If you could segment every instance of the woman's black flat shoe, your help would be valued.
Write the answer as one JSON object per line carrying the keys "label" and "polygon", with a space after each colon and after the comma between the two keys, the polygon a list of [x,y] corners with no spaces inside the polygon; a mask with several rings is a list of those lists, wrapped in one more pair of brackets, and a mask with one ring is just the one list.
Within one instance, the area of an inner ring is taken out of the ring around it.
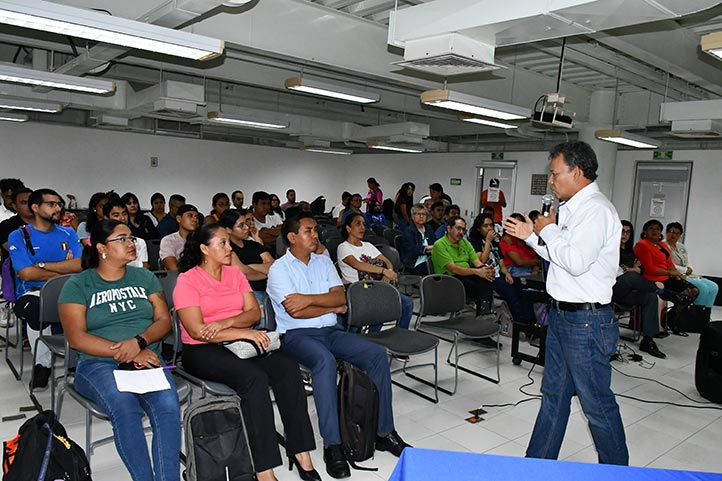
{"label": "woman's black flat shoe", "polygon": [[666,331],[660,331],[652,337],[660,339],[662,338],[665,338],[669,336],[669,333]]}
{"label": "woman's black flat shoe", "polygon": [[675,335],[683,337],[688,337],[689,335],[688,333],[681,331],[677,330],[673,330],[672,333]]}
{"label": "woman's black flat shoe", "polygon": [[307,471],[303,469],[297,459],[293,456],[289,456],[289,471],[293,471],[293,466],[295,465],[298,471],[300,478],[304,481],[321,481],[321,478],[318,472],[314,469]]}

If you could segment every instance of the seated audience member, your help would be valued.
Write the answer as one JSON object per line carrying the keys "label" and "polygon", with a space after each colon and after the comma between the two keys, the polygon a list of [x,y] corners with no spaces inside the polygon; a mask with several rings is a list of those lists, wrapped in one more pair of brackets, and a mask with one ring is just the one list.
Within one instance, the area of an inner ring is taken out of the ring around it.
{"label": "seated audience member", "polygon": [[680,273],[676,268],[671,255],[669,247],[662,239],[662,224],[657,220],[653,219],[646,222],[643,227],[642,238],[634,245],[634,252],[643,267],[642,274],[644,278],[654,282],[662,282],[667,290],[683,294],[694,300],[697,296],[699,291],[686,280],[686,274]]}
{"label": "seated audience member", "polygon": [[349,215],[356,214],[363,214],[361,209],[362,201],[361,194],[355,193],[351,197],[347,208],[343,210],[338,220],[338,225],[340,226],[344,224],[345,220]]}
{"label": "seated audience member", "polygon": [[[115,220],[105,220],[95,225],[83,254],[83,272],[68,279],[61,292],[58,303],[60,317],[69,346],[79,352],[74,384],[78,392],[99,405],[109,416],[112,426],[117,450],[133,481],[166,480],[178,481],[180,469],[181,424],[179,403],[172,374],[169,370],[162,371],[171,389],[138,394],[118,391],[113,373],[120,364],[133,363],[148,368],[161,367],[160,342],[171,330],[171,319],[162,288],[157,278],[149,270],[126,266],[135,259],[133,236],[128,226]],[[143,426],[144,413],[149,416],[153,433],[152,452],[153,460],[151,464]]]}
{"label": "seated audience member", "polygon": [[288,208],[298,205],[296,201],[296,193],[294,189],[288,189],[286,193],[286,195],[287,201],[280,206],[280,207],[284,213],[286,212]]}
{"label": "seated audience member", "polygon": [[381,210],[385,217],[387,222],[388,227],[393,227],[394,223],[394,208],[395,208],[393,200],[387,197],[382,204]]}
{"label": "seated audience member", "polygon": [[362,201],[367,204],[367,213],[372,212],[371,207],[374,201],[380,206],[383,201],[383,193],[380,188],[381,184],[378,183],[374,177],[369,177],[367,180],[368,192],[366,198]]}
{"label": "seated audience member", "polygon": [[436,201],[430,205],[427,214],[428,223],[431,228],[435,232],[443,225],[444,221],[444,215],[445,207],[442,201]]}
{"label": "seated audience member", "polygon": [[324,444],[324,460],[328,474],[335,478],[349,477],[350,471],[340,443],[336,380],[337,374],[337,358],[349,361],[366,372],[373,381],[378,391],[378,420],[376,450],[389,452],[398,457],[407,445],[394,430],[390,373],[385,349],[356,334],[344,331],[338,324],[337,315],[347,312],[346,299],[342,283],[331,260],[313,253],[319,243],[315,220],[307,212],[290,218],[283,223],[283,236],[289,247],[288,252],[269,268],[268,293],[274,307],[279,332],[283,334],[282,349],[300,363],[312,369],[313,393],[319,420],[320,431]]}
{"label": "seated audience member", "polygon": [[460,216],[460,208],[457,204],[452,204],[444,208],[443,223],[436,229],[435,234],[436,239],[439,239],[446,235],[447,229],[448,224],[447,223],[448,219]]}
{"label": "seated audience member", "polygon": [[129,192],[122,195],[121,200],[127,209],[128,221],[128,225],[135,237],[146,240],[157,239],[158,235],[155,227],[151,219],[142,213],[138,199],[135,194]]}
{"label": "seated audience member", "polygon": [[[71,228],[76,231],[80,223],[76,215],[72,212],[66,209],[67,204],[61,196],[61,200],[63,203],[63,208],[60,214],[60,219],[58,222],[59,226]],[[16,209],[17,212],[17,206]]]}
{"label": "seated audience member", "polygon": [[454,276],[462,282],[465,288],[467,297],[473,297],[476,302],[476,315],[489,312],[492,304],[492,282],[494,281],[495,269],[482,264],[470,242],[464,238],[466,231],[466,221],[460,217],[452,217],[448,219],[447,234],[435,241],[432,252],[432,258],[435,274],[446,274]]}
{"label": "seated audience member", "polygon": [[489,183],[489,188],[484,190],[481,197],[481,205],[485,207],[490,205],[494,210],[494,216],[493,218],[495,223],[500,223],[503,218],[503,208],[507,206],[507,203],[503,191],[500,190],[500,179],[492,178]]}
{"label": "seated audience member", "polygon": [[333,219],[337,219],[345,208],[346,208],[351,197],[351,193],[344,191],[341,195],[341,202],[335,206],[331,209],[330,214]]}
{"label": "seated audience member", "polygon": [[212,209],[209,215],[204,218],[204,223],[217,223],[222,213],[229,209],[230,205],[230,201],[226,193],[216,193],[212,199]]}
{"label": "seated audience member", "polygon": [[158,228],[158,225],[163,219],[166,215],[165,210],[166,199],[162,193],[157,192],[152,195],[150,199],[151,205],[151,211],[145,215],[151,220],[154,227]]}
{"label": "seated audience member", "polygon": [[415,190],[415,185],[411,182],[405,182],[401,187],[397,193],[394,202],[394,218],[400,230],[403,231],[408,226],[412,224],[410,209],[414,203],[413,198]]}
{"label": "seated audience member", "polygon": [[2,203],[0,205],[0,222],[9,218],[16,214],[16,210],[12,202],[13,193],[26,185],[19,179],[5,178],[0,180],[0,195],[2,199]]}
{"label": "seated audience member", "polygon": [[[514,277],[520,277],[531,276],[539,274],[541,268],[542,262],[531,247],[527,246],[525,242],[509,234],[505,233],[501,238],[499,244],[503,257],[504,262],[510,274]],[[525,223],[524,215],[517,213],[514,213],[509,216]]]}
{"label": "seated audience member", "polygon": [[176,221],[179,226],[178,231],[170,234],[162,238],[160,244],[159,255],[163,267],[167,270],[178,270],[178,263],[188,235],[198,229],[200,223],[198,210],[194,205],[188,204],[184,204],[177,209]]}
{"label": "seated audience member", "polygon": [[103,207],[108,200],[108,194],[101,192],[97,192],[91,196],[88,209],[86,216],[86,220],[80,223],[77,230],[78,237],[82,243],[89,235],[95,225],[103,219]]}
{"label": "seated audience member", "polygon": [[[52,189],[37,189],[28,197],[29,207],[33,214],[33,221],[26,227],[30,240],[25,240],[25,234],[19,229],[10,233],[8,240],[8,248],[16,276],[15,290],[18,300],[15,304],[14,311],[18,319],[27,324],[27,334],[32,351],[36,349],[36,340],[39,336],[39,291],[47,280],[60,275],[81,272],[82,247],[74,230],[57,225],[62,207],[61,197]],[[47,389],[51,366],[51,356],[47,346],[43,343],[37,343],[36,364],[33,369],[31,388],[35,390]],[[51,327],[46,327],[43,331],[44,335],[51,335]]]}
{"label": "seated audience member", "polygon": [[642,267],[635,254],[633,248],[634,227],[628,220],[622,220],[622,231],[620,243],[620,267],[613,290],[612,300],[616,303],[627,306],[641,306],[641,321],[643,337],[640,343],[640,350],[658,358],[666,358],[665,354],[659,349],[653,338],[661,331],[659,322],[661,307],[658,295],[663,295],[663,285],[660,281],[656,283],[646,279],[641,275]]}
{"label": "seated audience member", "polygon": [[1,260],[5,260],[9,256],[8,247],[8,240],[11,233],[21,227],[33,223],[34,215],[29,205],[29,198],[33,191],[26,187],[21,187],[14,191],[12,197],[12,203],[16,211],[16,214],[0,222],[0,242]]}
{"label": "seated audience member", "polygon": [[406,228],[403,232],[403,244],[402,261],[407,270],[414,274],[423,276],[430,274],[428,271],[427,260],[431,253],[436,239],[435,235],[430,225],[426,223],[427,216],[427,212],[422,203],[418,203],[411,206],[411,216],[414,223]]}
{"label": "seated audience member", "polygon": [[233,208],[237,210],[241,209],[243,208],[244,200],[244,195],[242,191],[238,190],[232,192],[231,199],[233,204]]}
{"label": "seated audience member", "polygon": [[388,227],[387,219],[381,210],[382,205],[373,198],[369,203],[368,207],[368,211],[365,216],[366,223],[369,228],[376,226],[383,226],[384,228]]}
{"label": "seated audience member", "polygon": [[[390,260],[381,253],[373,244],[362,241],[366,228],[363,214],[354,213],[347,216],[342,228],[342,235],[345,241],[338,246],[337,254],[338,262],[344,282],[349,284],[360,280],[360,278],[395,283],[398,277]],[[409,328],[413,312],[413,302],[411,298],[401,293],[402,309],[401,317],[397,325],[405,329]],[[373,326],[376,330],[380,330],[381,325]]]}
{"label": "seated audience member", "polygon": [[442,202],[444,208],[449,205],[453,203],[451,199],[448,195],[444,193],[443,186],[439,183],[433,183],[429,185],[429,195],[422,198],[420,202],[424,205],[427,210],[431,210],[432,205],[437,202]]}
{"label": "seated audience member", "polygon": [[186,203],[186,198],[183,196],[178,194],[174,194],[170,196],[168,203],[169,211],[166,215],[158,224],[156,228],[158,234],[158,238],[161,239],[168,235],[178,231],[179,228],[177,218],[178,209]]}
{"label": "seated audience member", "polygon": [[272,245],[280,234],[283,221],[279,216],[271,212],[271,196],[267,193],[262,191],[258,191],[253,193],[252,201],[254,222],[259,236],[266,245]]}
{"label": "seated audience member", "polygon": [[[104,205],[103,212],[105,218],[119,221],[128,226],[129,218],[127,208],[127,203],[120,197],[113,192],[109,197],[109,201]],[[128,240],[134,245],[135,253],[135,259],[127,264],[130,266],[149,269],[147,245],[144,239],[133,235]],[[131,227],[131,234],[134,232]]]}
{"label": "seated audience member", "polygon": [[492,283],[493,290],[503,297],[509,307],[514,321],[526,324],[533,324],[536,320],[532,302],[518,293],[514,284],[514,279],[504,265],[498,242],[498,235],[495,231],[494,226],[493,216],[486,214],[480,214],[475,219],[469,234],[469,240],[474,248],[481,263],[494,268],[494,279]]}
{"label": "seated audience member", "polygon": [[275,480],[273,468],[281,464],[269,386],[271,386],[284,426],[286,452],[304,480],[321,480],[314,469],[309,452],[315,448],[314,436],[308,414],[306,397],[298,364],[281,351],[275,351],[266,356],[242,360],[220,343],[245,339],[267,349],[270,340],[265,331],[253,329],[260,317],[260,310],[247,279],[239,270],[231,265],[232,243],[225,228],[215,223],[206,223],[190,236],[185,245],[179,266],[180,273],[173,295],[174,303],[182,323],[181,334],[183,345],[183,367],[191,374],[200,378],[225,384],[234,389],[243,401],[242,409],[258,481]]}
{"label": "seated audience member", "polygon": [[284,212],[280,204],[280,198],[274,193],[270,193],[271,209],[271,214],[277,215],[282,221],[284,218]]}
{"label": "seated audience member", "polygon": [[[299,205],[291,208],[287,211],[286,215],[286,219],[297,216],[304,212],[311,213],[307,210],[303,210],[302,203],[303,205],[303,200]],[[319,242],[318,246],[314,252],[315,254],[320,255],[326,256],[327,258],[332,259],[329,251],[323,243]],[[284,242],[284,246],[283,253],[281,255],[285,254],[288,248]],[[278,238],[284,241],[282,237]]]}
{"label": "seated audience member", "polygon": [[673,261],[678,271],[682,274],[686,275],[686,280],[699,290],[699,294],[693,303],[712,308],[719,289],[718,285],[712,281],[694,274],[688,260],[688,253],[683,243],[678,241],[680,237],[684,232],[684,228],[679,222],[672,222],[666,226],[666,242],[670,249]]}
{"label": "seated audience member", "polygon": [[267,248],[262,244],[252,240],[250,230],[253,225],[253,215],[244,209],[228,210],[221,215],[219,224],[225,228],[230,237],[232,251],[235,257],[232,264],[238,266],[247,278],[259,304],[262,306],[267,296],[266,289],[268,270],[275,260]]}

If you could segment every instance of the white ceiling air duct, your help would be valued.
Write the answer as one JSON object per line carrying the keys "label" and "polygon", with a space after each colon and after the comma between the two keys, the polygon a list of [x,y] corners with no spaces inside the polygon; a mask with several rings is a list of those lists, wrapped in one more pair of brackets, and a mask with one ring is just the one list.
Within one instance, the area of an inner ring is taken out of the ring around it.
{"label": "white ceiling air duct", "polygon": [[145,113],[169,120],[187,120],[199,116],[198,107],[206,106],[203,86],[168,80],[147,88],[130,96],[128,100],[127,110],[138,112],[138,116]]}
{"label": "white ceiling air duct", "polygon": [[494,62],[494,48],[499,47],[582,34],[679,17],[707,9],[721,3],[714,0],[450,0],[436,0],[400,10],[391,11],[389,19],[388,44],[405,49],[404,61],[395,64],[445,77],[483,71],[498,67]]}
{"label": "white ceiling air duct", "polygon": [[717,138],[722,137],[722,100],[717,100],[662,103],[660,107],[660,122],[671,122],[671,128],[670,135],[685,138]]}

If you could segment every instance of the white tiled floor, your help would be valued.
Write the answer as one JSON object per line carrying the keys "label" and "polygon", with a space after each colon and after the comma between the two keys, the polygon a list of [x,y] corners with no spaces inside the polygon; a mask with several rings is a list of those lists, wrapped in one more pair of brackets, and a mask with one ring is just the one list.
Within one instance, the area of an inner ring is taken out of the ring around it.
{"label": "white tiled floor", "polygon": [[[523,456],[532,430],[539,404],[536,400],[513,407],[497,408],[488,407],[484,421],[472,425],[465,421],[469,410],[485,405],[515,402],[526,397],[517,390],[524,383],[531,364],[513,365],[510,356],[511,339],[502,337],[503,347],[501,372],[502,382],[496,385],[461,372],[458,393],[452,397],[440,393],[440,404],[434,405],[397,387],[393,387],[396,428],[406,441],[418,447],[517,456]],[[722,410],[696,409],[646,403],[626,398],[618,398],[625,426],[631,465],[699,471],[722,472]],[[623,373],[655,379],[672,386],[694,399],[702,400],[694,386],[694,365],[699,336],[692,333],[688,338],[672,336],[657,342],[668,357],[665,361],[644,356],[655,363],[649,370],[633,362],[612,364]],[[585,419],[575,398],[560,458],[572,461],[596,463],[597,457]],[[694,404],[679,394],[650,381],[630,378],[614,371],[613,384],[614,392],[649,400]],[[32,405],[27,394],[28,369],[22,383],[16,381],[5,364],[0,363],[0,416],[17,415],[19,407]],[[91,462],[95,480],[117,481],[130,479],[112,443],[96,449]],[[71,398],[66,398],[61,419],[70,436],[80,444],[84,445],[84,413]],[[377,453],[374,459],[361,464],[379,467],[379,472],[354,471],[351,478],[357,481],[388,479],[398,460],[387,453]],[[494,355],[476,353],[463,358],[463,363],[493,373]],[[0,422],[0,439],[8,439],[14,436],[23,420]],[[290,473],[286,467],[278,467],[275,472],[280,481],[299,480],[297,473]],[[453,369],[443,364],[440,369],[440,381],[447,386],[453,381]],[[110,424],[95,420],[93,437],[110,434]],[[321,448],[315,450],[312,457],[323,478],[331,479],[324,471]],[[322,445],[318,431],[313,399],[309,397],[309,406],[318,446]],[[532,375],[536,382],[526,391],[538,392],[542,369],[536,367]],[[441,343],[439,357],[445,359],[450,344]],[[49,405],[49,391],[38,395],[40,402]],[[712,319],[722,319],[722,308],[714,308]],[[523,351],[532,352],[528,345]],[[421,375],[431,373],[420,370]]]}

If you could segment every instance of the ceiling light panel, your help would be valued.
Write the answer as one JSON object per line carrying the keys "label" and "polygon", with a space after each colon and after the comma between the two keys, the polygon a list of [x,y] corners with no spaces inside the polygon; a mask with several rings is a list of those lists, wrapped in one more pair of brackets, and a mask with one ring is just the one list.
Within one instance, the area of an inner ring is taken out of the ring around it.
{"label": "ceiling light panel", "polygon": [[366,104],[374,103],[380,101],[380,95],[371,92],[367,92],[343,86],[317,81],[302,77],[294,77],[286,80],[284,84],[287,89],[310,94],[320,96],[357,103]]}
{"label": "ceiling light panel", "polygon": [[516,125],[493,121],[467,115],[460,115],[459,119],[463,121],[493,127],[505,129],[516,129],[519,127]]}
{"label": "ceiling light panel", "polygon": [[28,116],[23,114],[0,112],[0,121],[23,122],[25,122],[29,120]]}
{"label": "ceiling light panel", "polygon": [[490,117],[505,120],[518,120],[530,117],[530,109],[471,95],[455,92],[448,90],[433,90],[424,92],[421,94],[421,102],[426,105],[458,111],[486,117]]}
{"label": "ceiling light panel", "polygon": [[256,118],[248,116],[243,116],[231,114],[223,112],[208,112],[208,121],[212,123],[254,128],[263,129],[283,129],[288,127],[288,122],[271,121],[264,119]]}
{"label": "ceiling light panel", "polygon": [[106,94],[115,91],[115,83],[111,81],[99,79],[59,74],[44,71],[25,68],[6,63],[0,63],[0,81],[4,82],[17,83],[28,85],[39,86],[97,94]]}
{"label": "ceiling light panel", "polygon": [[98,41],[116,45],[197,60],[205,60],[219,56],[223,51],[225,43],[221,40],[118,17],[110,16],[102,13],[40,0],[0,0],[0,23]]}
{"label": "ceiling light panel", "polygon": [[393,151],[407,153],[421,153],[425,151],[422,145],[418,147],[394,144],[382,142],[368,141],[367,145],[369,148],[381,150]]}
{"label": "ceiling light panel", "polygon": [[329,148],[323,147],[313,147],[307,146],[300,149],[306,152],[322,153],[324,154],[341,155],[350,155],[354,152],[352,150],[338,149]]}
{"label": "ceiling light panel", "polygon": [[58,103],[44,102],[9,99],[4,99],[0,98],[0,109],[5,109],[20,110],[50,113],[57,113],[63,110],[63,105]]}
{"label": "ceiling light panel", "polygon": [[648,149],[657,148],[661,146],[661,142],[651,138],[634,134],[617,129],[611,130],[597,130],[595,133],[595,137],[601,140],[637,148]]}

